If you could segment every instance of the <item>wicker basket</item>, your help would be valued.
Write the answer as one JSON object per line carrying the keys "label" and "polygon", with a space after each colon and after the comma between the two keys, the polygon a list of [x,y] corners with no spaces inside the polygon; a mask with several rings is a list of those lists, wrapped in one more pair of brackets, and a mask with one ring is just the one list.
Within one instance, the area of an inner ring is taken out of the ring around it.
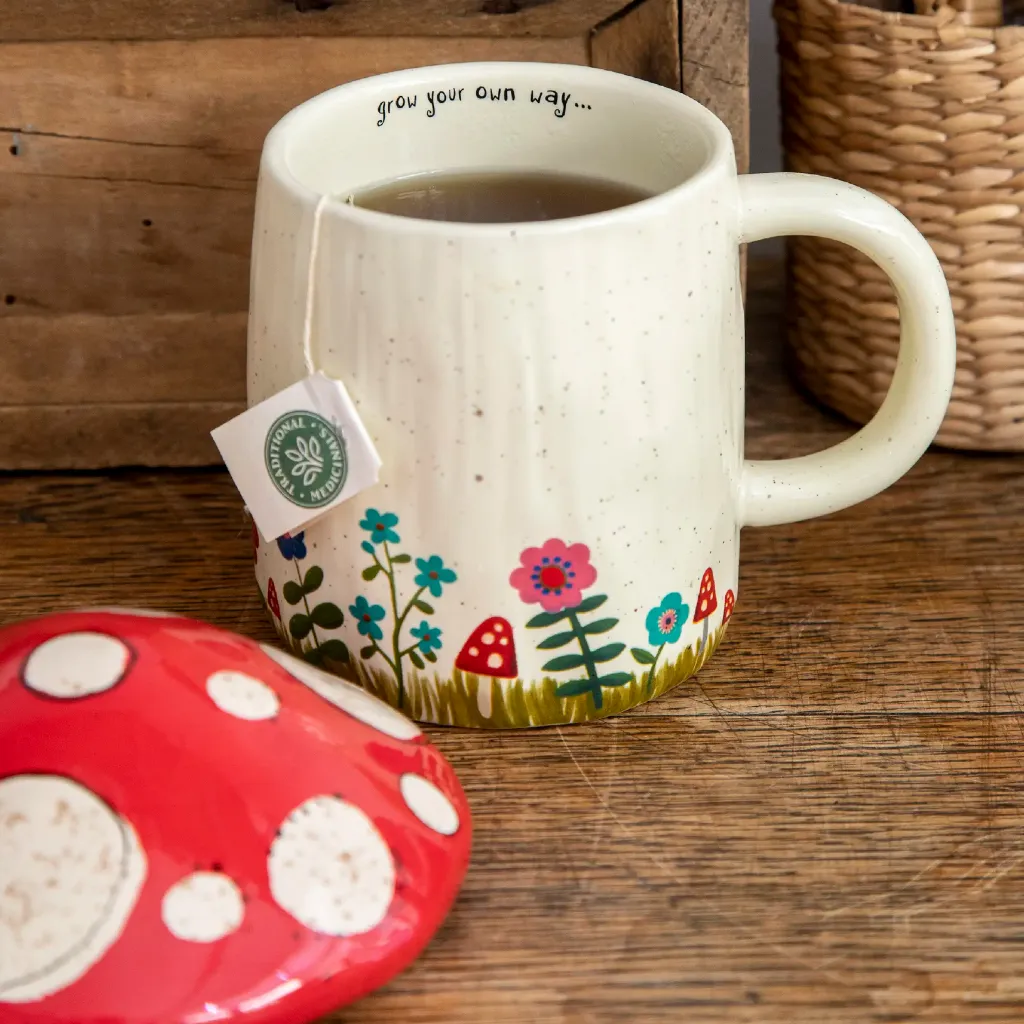
{"label": "wicker basket", "polygon": [[[898,15],[834,0],[776,0],[786,161],[790,170],[830,175],[871,190],[899,207],[929,239],[947,274],[958,326],[958,367],[952,401],[936,442],[962,449],[1024,450],[1024,27],[987,28],[973,23],[971,3],[919,0],[917,15]],[[800,237],[788,245],[788,340],[792,365],[800,381],[822,401],[861,424],[872,416],[887,391],[896,359],[899,334],[896,298],[883,272],[859,253],[835,242]]]}

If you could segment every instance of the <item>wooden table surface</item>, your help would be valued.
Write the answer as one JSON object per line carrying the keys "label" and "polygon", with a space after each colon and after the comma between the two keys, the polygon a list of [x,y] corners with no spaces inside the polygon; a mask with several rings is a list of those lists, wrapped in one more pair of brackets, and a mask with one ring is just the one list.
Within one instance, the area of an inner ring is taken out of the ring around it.
{"label": "wooden table surface", "polygon": [[[425,956],[390,986],[330,1019],[349,1024],[618,1024],[622,1022],[832,1024],[909,1021],[945,1024],[1024,1021],[1024,458],[933,452],[887,493],[852,510],[804,524],[744,532],[741,600],[728,639],[701,675],[655,703],[613,721],[524,733],[429,730],[462,777],[475,814],[475,853],[462,896]],[[8,618],[97,603],[172,608],[272,642],[252,578],[249,542],[236,492],[221,471],[6,477],[0,480],[0,611]],[[755,287],[751,302],[748,451],[757,457],[798,454],[834,441],[852,429],[795,395],[781,371],[775,292]]]}

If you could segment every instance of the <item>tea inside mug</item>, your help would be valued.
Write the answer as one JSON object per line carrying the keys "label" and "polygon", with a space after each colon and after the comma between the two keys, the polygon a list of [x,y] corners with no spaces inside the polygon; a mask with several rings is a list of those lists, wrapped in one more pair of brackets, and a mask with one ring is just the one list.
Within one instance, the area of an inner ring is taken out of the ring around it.
{"label": "tea inside mug", "polygon": [[437,172],[407,176],[354,192],[350,201],[357,207],[416,219],[476,223],[504,223],[557,220],[599,213],[631,205],[655,194],[632,185],[609,180],[548,171],[501,171]]}

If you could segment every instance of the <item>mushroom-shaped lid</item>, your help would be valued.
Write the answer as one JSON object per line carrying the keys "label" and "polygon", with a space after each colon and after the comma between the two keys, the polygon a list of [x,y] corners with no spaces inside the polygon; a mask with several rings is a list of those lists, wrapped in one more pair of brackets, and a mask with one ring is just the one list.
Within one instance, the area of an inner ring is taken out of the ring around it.
{"label": "mushroom-shaped lid", "polygon": [[470,817],[464,795],[450,766],[407,718],[361,690],[278,651],[190,619],[114,610],[53,615],[0,630],[0,1019],[6,1024],[196,1024],[240,1018],[261,1024],[309,1021],[382,985],[417,956],[447,914],[464,875],[470,848]]}
{"label": "mushroom-shaped lid", "polygon": [[710,567],[704,571],[696,603],[694,616],[692,621],[697,624],[709,617],[717,608],[717,600],[713,570]]}

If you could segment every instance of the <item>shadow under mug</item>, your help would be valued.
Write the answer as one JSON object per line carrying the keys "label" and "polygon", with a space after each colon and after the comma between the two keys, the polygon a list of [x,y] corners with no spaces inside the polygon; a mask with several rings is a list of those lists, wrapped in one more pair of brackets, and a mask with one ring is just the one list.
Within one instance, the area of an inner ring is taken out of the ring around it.
{"label": "shadow under mug", "polygon": [[[315,97],[283,117],[266,138],[260,170],[254,233],[248,349],[248,401],[253,405],[305,376],[303,325],[310,294],[310,348],[317,367],[345,382],[382,456],[381,482],[292,535],[264,544],[254,532],[257,581],[284,642],[311,662],[359,683],[422,722],[495,728],[580,722],[617,713],[663,693],[699,669],[721,641],[738,598],[739,530],[824,515],[870,497],[904,474],[932,442],[954,383],[955,337],[949,294],[937,259],[911,223],[883,200],[836,180],[793,174],[737,175],[730,133],[710,112],[680,93],[592,67],[492,62],[421,68],[357,81]],[[875,260],[893,280],[901,306],[901,345],[890,392],[874,419],[852,437],[821,453],[777,461],[748,461],[743,457],[744,335],[738,247],[769,235],[815,234],[850,243]],[[470,224],[409,219],[358,208],[344,201],[352,191],[399,177],[435,171],[543,171],[611,179],[654,194],[640,203],[585,217],[515,224]]]}

